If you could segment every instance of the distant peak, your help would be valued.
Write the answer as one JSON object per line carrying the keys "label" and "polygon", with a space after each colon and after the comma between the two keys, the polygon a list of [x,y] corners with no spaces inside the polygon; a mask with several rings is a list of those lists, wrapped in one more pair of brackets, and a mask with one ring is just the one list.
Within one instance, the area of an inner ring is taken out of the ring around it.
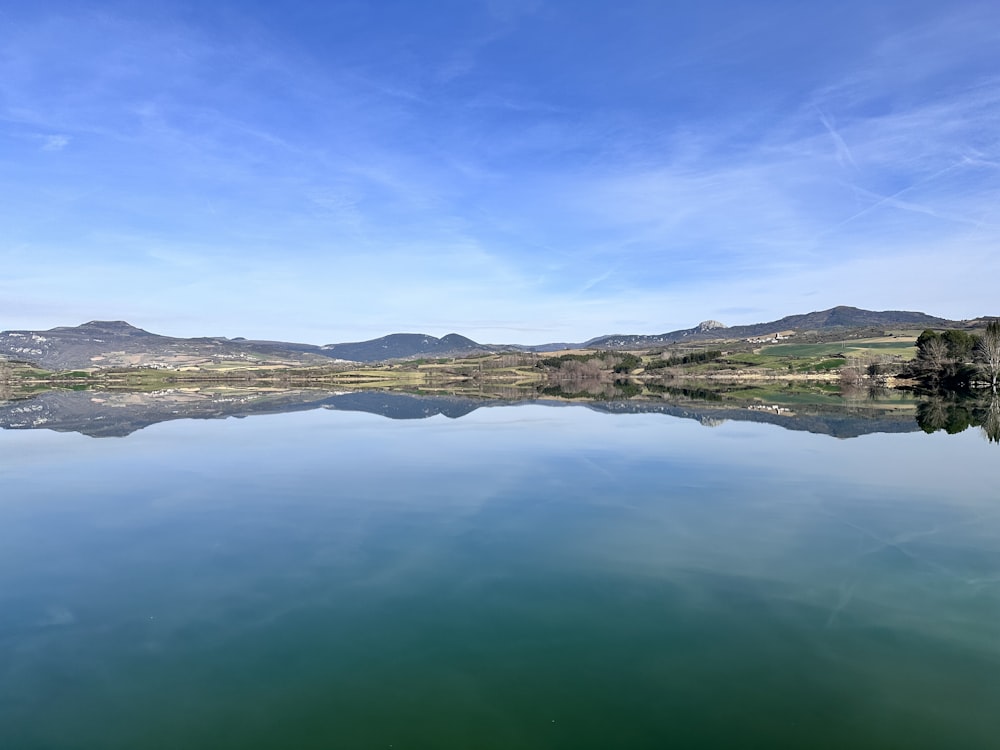
{"label": "distant peak", "polygon": [[111,321],[93,320],[78,326],[81,327],[118,328],[140,330],[126,321],[120,320]]}
{"label": "distant peak", "polygon": [[715,320],[707,320],[698,324],[697,329],[699,331],[708,331],[718,329],[724,329],[728,327],[724,324]]}
{"label": "distant peak", "polygon": [[449,333],[441,338],[440,341],[445,342],[453,342],[472,343],[476,343],[469,338],[457,333]]}
{"label": "distant peak", "polygon": [[[76,327],[75,330],[85,332],[99,332],[107,334],[129,335],[134,334],[149,334],[145,330],[132,325],[126,321],[120,320],[111,321],[103,320],[93,320]],[[74,330],[74,329],[61,329],[64,330]]]}

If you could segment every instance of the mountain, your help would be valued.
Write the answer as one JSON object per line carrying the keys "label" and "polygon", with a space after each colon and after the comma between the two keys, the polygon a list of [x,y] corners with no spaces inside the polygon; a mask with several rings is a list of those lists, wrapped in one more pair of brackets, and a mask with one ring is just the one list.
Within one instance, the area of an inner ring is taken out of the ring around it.
{"label": "mountain", "polygon": [[449,334],[439,339],[429,335],[403,333],[389,335],[373,340],[351,343],[332,344],[321,347],[321,351],[329,356],[351,361],[366,362],[428,356],[455,356],[496,350],[497,347],[482,345],[455,333]]}
{"label": "mountain", "polygon": [[330,365],[332,361],[372,362],[426,356],[457,356],[506,348],[484,346],[455,333],[439,338],[421,334],[394,334],[369,341],[321,346],[309,344],[218,337],[176,338],[155,334],[121,321],[93,321],[74,327],[59,327],[44,331],[0,331],[0,357],[28,362],[48,370],[63,370],[122,367],[147,367],[170,369],[225,362],[241,363],[250,366]]}
{"label": "mountain", "polygon": [[542,351],[576,348],[616,349],[645,348],[679,342],[762,337],[785,331],[826,333],[862,328],[968,328],[974,321],[952,321],[918,312],[896,311],[878,312],[843,306],[821,311],[789,316],[773,322],[731,327],[710,319],[693,328],[656,335],[624,334],[598,337],[579,344],[562,343],[543,346],[486,345],[452,332],[442,338],[416,333],[398,333],[367,341],[321,345],[222,337],[176,338],[155,334],[121,321],[92,321],[76,327],[59,327],[44,331],[0,331],[0,358],[24,361],[49,370],[65,370],[122,367],[146,367],[172,369],[230,362],[252,367],[325,366],[337,361],[365,363],[412,358],[463,356],[481,352]]}
{"label": "mountain", "polygon": [[44,331],[5,331],[0,334],[0,356],[25,361],[50,370],[123,367],[181,368],[225,361],[235,361],[261,366],[329,364],[330,356],[318,351],[320,347],[279,342],[255,342],[222,338],[176,338],[154,334],[121,321],[92,321],[75,327],[59,327]]}
{"label": "mountain", "polygon": [[619,334],[599,337],[585,342],[582,347],[611,349],[642,348],[686,341],[753,338],[766,336],[785,331],[803,332],[808,331],[830,332],[855,328],[889,328],[896,327],[919,328],[964,328],[966,323],[931,316],[920,312],[898,311],[872,311],[846,306],[839,306],[830,309],[785,317],[771,322],[740,326],[728,327],[717,321],[706,321],[693,328],[656,335]]}

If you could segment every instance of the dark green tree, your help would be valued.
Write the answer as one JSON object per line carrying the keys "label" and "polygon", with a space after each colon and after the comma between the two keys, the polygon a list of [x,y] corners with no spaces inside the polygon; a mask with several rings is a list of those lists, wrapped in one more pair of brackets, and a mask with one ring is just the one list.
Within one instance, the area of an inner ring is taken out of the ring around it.
{"label": "dark green tree", "polygon": [[613,368],[613,372],[621,374],[623,373],[627,373],[641,365],[642,361],[640,357],[630,353],[626,353],[619,356]]}
{"label": "dark green tree", "polygon": [[940,335],[947,345],[949,356],[958,361],[969,361],[972,357],[974,348],[977,342],[977,337],[965,331],[957,330],[949,330]]}

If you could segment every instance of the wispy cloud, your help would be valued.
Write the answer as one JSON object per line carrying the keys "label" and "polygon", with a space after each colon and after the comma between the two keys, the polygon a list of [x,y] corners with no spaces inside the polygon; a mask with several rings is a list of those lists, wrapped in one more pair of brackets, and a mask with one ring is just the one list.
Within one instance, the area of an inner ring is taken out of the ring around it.
{"label": "wispy cloud", "polygon": [[834,127],[826,115],[818,111],[820,120],[830,135],[835,145],[838,161],[844,166],[850,166],[856,169],[857,165],[849,147],[844,139]]}
{"label": "wispy cloud", "polygon": [[[1000,257],[984,250],[1000,241],[1000,150],[994,132],[1000,117],[1000,11],[975,2],[890,12],[858,3],[823,19],[823,55],[805,55],[811,26],[789,28],[780,7],[755,20],[718,26],[691,9],[671,10],[672,24],[654,4],[623,13],[603,8],[509,0],[467,5],[446,18],[403,6],[391,19],[362,6],[336,6],[313,18],[219,3],[185,14],[167,2],[161,9],[87,13],[68,3],[20,10],[25,20],[0,29],[0,117],[7,130],[0,190],[5,232],[0,245],[8,279],[34,280],[17,288],[26,309],[112,306],[167,319],[178,303],[238,335],[295,336],[307,319],[320,340],[382,334],[417,321],[443,334],[472,321],[487,339],[537,327],[539,337],[572,340],[633,325],[651,333],[693,325],[700,319],[752,313],[763,319],[826,303],[930,308],[943,316],[985,311],[996,299],[986,280],[1000,273]],[[945,258],[975,258],[977,273],[951,267],[930,271]],[[883,289],[868,280],[895,267],[902,282]],[[864,13],[863,29],[842,20]],[[43,257],[51,271],[27,271]],[[111,289],[115,300],[101,300],[95,289]],[[789,18],[809,21],[789,2]],[[318,28],[352,30],[331,37]]]}
{"label": "wispy cloud", "polygon": [[48,135],[39,137],[42,141],[41,149],[45,151],[60,151],[69,145],[71,139],[67,136],[63,135]]}

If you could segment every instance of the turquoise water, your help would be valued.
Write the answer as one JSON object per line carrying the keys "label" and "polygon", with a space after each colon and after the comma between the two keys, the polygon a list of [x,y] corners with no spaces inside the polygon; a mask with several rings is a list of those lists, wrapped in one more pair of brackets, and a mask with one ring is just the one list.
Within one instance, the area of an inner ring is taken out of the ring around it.
{"label": "turquoise water", "polygon": [[459,419],[390,420],[371,414],[322,410],[242,419],[164,422],[119,439],[39,431],[0,431],[0,748],[45,748],[996,748],[1000,742],[1000,456],[977,432],[876,434],[842,440],[760,424],[727,422],[711,428],[658,414],[603,414],[583,408],[527,406],[478,410]]}

